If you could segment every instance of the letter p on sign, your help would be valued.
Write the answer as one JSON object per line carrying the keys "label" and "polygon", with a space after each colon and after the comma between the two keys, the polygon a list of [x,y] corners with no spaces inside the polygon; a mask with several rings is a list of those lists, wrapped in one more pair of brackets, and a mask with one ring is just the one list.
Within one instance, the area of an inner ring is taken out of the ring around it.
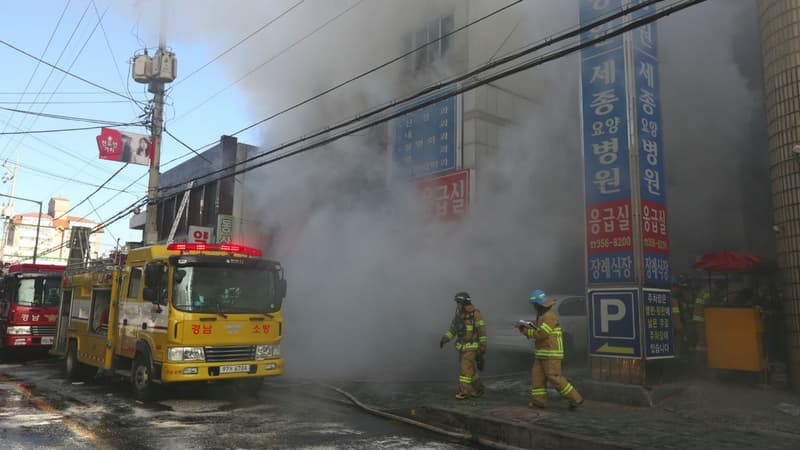
{"label": "letter p on sign", "polygon": [[609,322],[621,320],[626,316],[626,308],[625,304],[622,300],[610,298],[600,299],[600,318],[601,332],[605,333],[609,333]]}

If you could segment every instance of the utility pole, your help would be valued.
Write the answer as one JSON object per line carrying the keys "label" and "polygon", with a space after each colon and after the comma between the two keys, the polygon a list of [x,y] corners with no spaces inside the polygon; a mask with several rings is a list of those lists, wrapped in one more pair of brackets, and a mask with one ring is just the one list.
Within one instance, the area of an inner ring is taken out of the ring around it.
{"label": "utility pole", "polygon": [[[2,240],[0,242],[0,260],[4,261],[5,255],[5,251],[8,229],[11,222],[11,217],[13,214],[13,201],[14,197],[18,166],[18,161],[19,157],[17,152],[17,161],[10,176],[11,180],[11,186],[9,194],[9,202],[4,206],[2,215],[5,216],[3,226]],[[8,180],[9,176],[8,174],[2,174],[2,182],[4,183]],[[2,168],[8,170],[7,165],[7,161],[2,162]]]}
{"label": "utility pole", "polygon": [[[146,212],[145,235],[145,244],[150,245],[155,244],[158,240],[157,215],[157,205],[161,143],[163,124],[164,81],[151,81],[149,91],[154,93],[154,104],[152,120],[152,126],[153,152],[151,156],[151,165],[149,170],[148,199]],[[163,50],[160,48],[156,54],[157,58]]]}
{"label": "utility pole", "polygon": [[36,231],[34,247],[32,258],[33,265],[34,263],[35,265],[38,251],[38,246],[40,231],[41,224],[42,206],[43,203],[40,201],[26,198],[22,197],[18,197],[2,194],[0,196],[8,198],[12,200],[15,199],[26,201],[38,204],[38,208],[39,212],[37,218]]}
{"label": "utility pole", "polygon": [[162,33],[158,49],[153,57],[148,56],[146,48],[142,54],[135,55],[132,67],[132,74],[134,81],[148,85],[148,91],[154,94],[151,125],[152,129],[152,146],[151,163],[149,171],[148,196],[145,225],[144,240],[146,245],[152,245],[158,242],[157,208],[161,145],[162,138],[164,97],[165,84],[174,81],[176,74],[176,59],[174,53],[166,48],[164,33],[166,22],[165,13],[162,9]]}

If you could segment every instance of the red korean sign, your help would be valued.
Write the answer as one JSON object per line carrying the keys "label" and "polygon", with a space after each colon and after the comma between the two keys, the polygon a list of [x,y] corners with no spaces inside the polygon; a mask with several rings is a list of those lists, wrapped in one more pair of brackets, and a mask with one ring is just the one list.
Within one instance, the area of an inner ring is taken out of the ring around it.
{"label": "red korean sign", "polygon": [[450,222],[460,222],[468,212],[470,199],[470,170],[462,170],[445,175],[419,180],[417,184],[417,190],[423,206],[423,215],[426,219]]}
{"label": "red korean sign", "polygon": [[98,146],[100,159],[110,160],[142,165],[151,165],[150,155],[152,155],[154,150],[154,144],[150,136],[133,133],[125,132],[108,128],[102,128],[100,135],[96,137]]}
{"label": "red korean sign", "polygon": [[587,207],[587,250],[589,254],[613,252],[633,251],[633,233],[631,213],[631,200],[622,200],[592,204]]}
{"label": "red korean sign", "polygon": [[642,200],[642,233],[645,251],[665,255],[669,255],[669,251],[667,219],[667,213],[665,205],[650,201]]}

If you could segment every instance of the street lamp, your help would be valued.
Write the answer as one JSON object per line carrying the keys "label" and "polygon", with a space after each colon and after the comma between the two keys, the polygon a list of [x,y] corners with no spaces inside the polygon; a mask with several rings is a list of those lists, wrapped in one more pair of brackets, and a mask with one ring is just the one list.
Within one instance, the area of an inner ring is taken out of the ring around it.
{"label": "street lamp", "polygon": [[37,217],[36,234],[33,255],[32,261],[35,265],[38,251],[38,244],[42,211],[42,202],[40,201],[25,198],[21,197],[2,194],[0,196],[30,202],[37,203],[39,207],[39,213]]}

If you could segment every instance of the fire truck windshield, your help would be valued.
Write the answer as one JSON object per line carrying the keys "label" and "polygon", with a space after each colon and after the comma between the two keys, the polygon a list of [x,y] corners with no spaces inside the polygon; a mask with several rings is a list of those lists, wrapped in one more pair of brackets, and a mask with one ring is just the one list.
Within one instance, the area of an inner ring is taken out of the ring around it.
{"label": "fire truck windshield", "polygon": [[179,310],[189,312],[199,312],[216,314],[245,313],[271,313],[280,310],[282,301],[277,294],[276,286],[278,277],[276,272],[261,268],[249,267],[214,267],[204,266],[200,267],[184,266],[175,269],[172,305]]}
{"label": "fire truck windshield", "polygon": [[15,297],[15,303],[21,306],[58,306],[60,299],[60,291],[61,277],[37,277],[35,278],[21,278],[18,282],[17,294]]}

